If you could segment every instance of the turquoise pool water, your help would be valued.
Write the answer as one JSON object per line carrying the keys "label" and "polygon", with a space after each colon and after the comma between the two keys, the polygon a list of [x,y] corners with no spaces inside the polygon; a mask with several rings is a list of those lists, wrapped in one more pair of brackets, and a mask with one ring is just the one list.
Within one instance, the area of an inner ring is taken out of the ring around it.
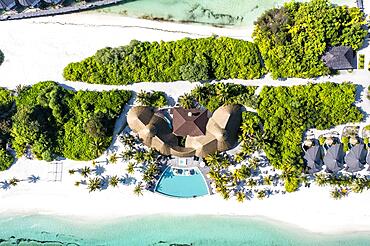
{"label": "turquoise pool water", "polygon": [[314,234],[275,222],[271,222],[257,218],[248,218],[201,216],[178,217],[170,216],[160,216],[130,217],[111,222],[103,221],[91,223],[68,219],[44,216],[10,217],[0,218],[0,245],[16,245],[11,243],[17,242],[21,245],[66,245],[73,246],[77,245],[88,246],[102,245],[113,246],[176,246],[254,246],[368,246],[370,242],[370,233],[344,233],[340,235],[324,235]]}
{"label": "turquoise pool water", "polygon": [[178,169],[178,174],[170,167],[165,170],[156,187],[156,192],[166,195],[174,197],[185,198],[189,198],[194,197],[203,196],[208,194],[208,189],[202,174],[199,169],[195,168],[196,169]]}
{"label": "turquoise pool water", "polygon": [[[205,0],[136,0],[132,1],[128,0],[120,4],[98,10],[100,12],[120,14],[137,17],[152,18],[160,18],[177,21],[187,21],[212,24],[225,25],[253,25],[253,22],[266,10],[274,7],[281,6],[284,2],[288,2],[290,0]],[[347,0],[333,0],[332,2],[336,4],[354,4],[355,0],[350,2]]]}

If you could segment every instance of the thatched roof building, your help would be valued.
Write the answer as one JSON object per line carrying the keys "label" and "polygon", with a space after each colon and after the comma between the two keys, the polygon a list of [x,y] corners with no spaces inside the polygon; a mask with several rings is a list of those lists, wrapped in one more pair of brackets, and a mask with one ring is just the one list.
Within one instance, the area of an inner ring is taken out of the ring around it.
{"label": "thatched roof building", "polygon": [[[133,107],[128,113],[127,119],[129,127],[138,134],[144,144],[155,149],[165,155],[173,155],[181,157],[189,157],[193,156],[204,157],[217,151],[225,151],[235,146],[238,140],[237,136],[241,120],[241,113],[240,106],[234,105],[227,105],[217,109],[209,120],[206,111],[202,111],[196,118],[200,121],[188,119],[180,115],[186,121],[191,120],[194,124],[190,127],[184,123],[179,124],[177,128],[172,128],[169,122],[160,114],[155,112],[154,108],[141,106]],[[185,147],[178,146],[178,140],[176,135],[185,133],[186,131],[190,135],[186,135]],[[199,126],[198,122],[207,123],[204,127],[204,135],[202,130]],[[183,127],[187,130],[178,130]],[[176,110],[174,110],[174,118]],[[207,116],[207,118],[202,118]],[[196,135],[201,133],[201,135]]]}
{"label": "thatched roof building", "polygon": [[346,171],[351,172],[357,172],[363,169],[366,157],[366,149],[364,148],[364,144],[357,144],[351,148],[349,152],[345,157],[345,161],[347,168],[346,166]]}
{"label": "thatched roof building", "polygon": [[322,58],[323,61],[327,67],[334,70],[353,69],[354,67],[353,63],[354,61],[354,53],[351,47],[347,46],[337,46],[329,49],[329,51],[324,54]]}

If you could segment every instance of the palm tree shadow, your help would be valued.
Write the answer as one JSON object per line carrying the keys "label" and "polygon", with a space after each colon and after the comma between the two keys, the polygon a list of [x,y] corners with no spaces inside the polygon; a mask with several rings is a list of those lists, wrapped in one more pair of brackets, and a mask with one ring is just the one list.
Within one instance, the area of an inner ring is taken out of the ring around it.
{"label": "palm tree shadow", "polygon": [[29,184],[30,183],[35,183],[39,181],[40,180],[40,176],[30,175],[32,176],[29,176],[27,179]]}
{"label": "palm tree shadow", "polygon": [[136,184],[136,180],[137,181],[134,177],[132,177],[127,174],[126,173],[124,177],[123,175],[120,179],[120,182],[121,184],[129,186],[129,185]]}
{"label": "palm tree shadow", "polygon": [[96,165],[94,170],[93,170],[97,176],[99,176],[103,174],[106,170],[103,166],[99,165]]}
{"label": "palm tree shadow", "polygon": [[7,181],[2,181],[4,182],[0,182],[1,186],[1,189],[8,190],[12,187],[11,186],[9,182]]}
{"label": "palm tree shadow", "polygon": [[104,176],[106,177],[102,177],[101,180],[100,186],[100,190],[106,190],[108,188],[109,184],[109,176]]}

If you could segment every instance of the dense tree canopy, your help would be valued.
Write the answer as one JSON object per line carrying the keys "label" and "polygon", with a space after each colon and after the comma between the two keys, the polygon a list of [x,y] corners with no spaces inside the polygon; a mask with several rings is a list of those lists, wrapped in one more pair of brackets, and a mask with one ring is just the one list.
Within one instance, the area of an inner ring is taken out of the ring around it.
{"label": "dense tree canopy", "polygon": [[115,120],[121,112],[123,107],[131,97],[131,93],[127,91],[108,91],[104,92],[88,91],[81,91],[75,92],[65,89],[53,82],[43,82],[22,90],[16,99],[17,111],[13,117],[13,124],[11,132],[13,139],[13,146],[18,156],[22,155],[29,149],[38,159],[51,160],[57,156],[63,156],[70,159],[81,160],[86,160],[93,159],[100,155],[106,147],[108,147],[111,141]]}
{"label": "dense tree canopy", "polygon": [[79,62],[69,64],[64,70],[64,75],[65,79],[73,81],[82,81],[90,83],[109,84],[126,84],[145,81],[166,82],[182,80],[197,81],[216,79],[228,79],[233,78],[246,79],[259,78],[265,73],[257,46],[251,42],[235,39],[223,37],[219,38],[213,37],[208,38],[192,39],[187,38],[180,40],[168,42],[141,42],[133,40],[129,45],[123,46],[116,48],[107,48],[100,50],[93,56]]}
{"label": "dense tree canopy", "polygon": [[254,95],[257,87],[255,86],[245,86],[237,84],[229,83],[225,83],[220,82],[212,84],[208,83],[201,86],[196,87],[190,94],[192,100],[194,100],[198,103],[206,108],[212,112],[222,105],[227,104],[240,104],[248,107],[252,107],[256,106],[257,99]]}
{"label": "dense tree canopy", "polygon": [[[301,172],[303,165],[301,145],[303,134],[308,128],[327,129],[336,125],[344,124],[350,122],[358,122],[362,120],[363,116],[359,109],[355,105],[356,85],[346,83],[342,84],[330,83],[322,83],[320,84],[311,84],[303,86],[281,87],[264,87],[260,95],[259,105],[257,111],[260,118],[263,124],[264,135],[264,149],[271,163],[276,167],[287,171],[287,175],[296,172]],[[295,177],[285,177],[292,182],[296,182]]]}
{"label": "dense tree canopy", "polygon": [[254,40],[261,52],[267,70],[271,72],[274,78],[298,77],[307,78],[330,74],[329,70],[321,60],[322,55],[327,51],[329,47],[342,45],[351,46],[354,50],[358,50],[362,45],[367,34],[367,30],[365,30],[365,15],[357,8],[350,8],[346,6],[335,6],[330,4],[328,0],[313,0],[309,2],[290,2],[279,8],[275,8],[267,11],[255,22],[255,29],[253,35]]}
{"label": "dense tree canopy", "polygon": [[149,106],[156,107],[160,108],[165,106],[169,104],[168,103],[167,98],[165,93],[161,91],[149,91],[151,92],[145,91],[141,91],[137,94],[136,98],[137,102],[143,106]]}
{"label": "dense tree canopy", "polygon": [[14,158],[9,152],[6,148],[9,143],[11,126],[11,122],[10,117],[12,116],[13,110],[14,98],[11,91],[1,88],[0,89],[0,172],[8,168],[14,162]]}

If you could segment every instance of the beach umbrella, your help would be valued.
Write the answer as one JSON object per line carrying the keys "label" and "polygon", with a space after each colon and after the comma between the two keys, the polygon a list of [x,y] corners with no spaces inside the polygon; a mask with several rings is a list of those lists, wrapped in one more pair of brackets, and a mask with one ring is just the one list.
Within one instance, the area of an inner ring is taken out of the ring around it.
{"label": "beach umbrella", "polygon": [[323,161],[326,167],[326,171],[329,172],[335,173],[341,170],[342,169],[343,151],[342,144],[335,144],[331,146],[330,146],[325,155],[323,159]]}
{"label": "beach umbrella", "polygon": [[366,153],[366,151],[363,144],[357,144],[350,149],[349,153],[345,156],[345,160],[346,166],[347,166],[346,171],[351,172],[357,172],[363,169],[363,163],[365,163]]}
{"label": "beach umbrella", "polygon": [[321,147],[318,145],[317,145],[310,148],[306,151],[305,150],[304,158],[306,165],[309,169],[310,174],[311,173],[314,173],[320,171],[322,163],[321,158]]}

